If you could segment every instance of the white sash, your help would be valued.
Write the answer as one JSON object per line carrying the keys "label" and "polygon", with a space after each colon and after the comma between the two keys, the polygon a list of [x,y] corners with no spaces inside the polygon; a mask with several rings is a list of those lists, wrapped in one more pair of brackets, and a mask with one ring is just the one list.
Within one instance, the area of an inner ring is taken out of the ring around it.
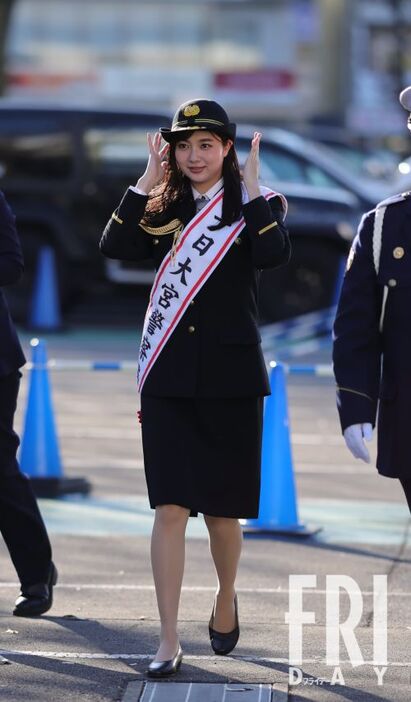
{"label": "white sash", "polygon": [[[139,352],[139,359],[137,375],[138,390],[141,391],[149,373],[191,301],[218,265],[245,225],[243,216],[239,221],[218,230],[210,231],[208,227],[215,224],[222,211],[223,190],[220,190],[212,199],[186,226],[182,232],[173,256],[170,251],[161,263],[153,284],[145,317]],[[286,213],[287,203],[283,195],[261,186],[261,194],[268,200],[276,196],[280,196]],[[244,187],[243,194],[243,204],[249,200]]]}

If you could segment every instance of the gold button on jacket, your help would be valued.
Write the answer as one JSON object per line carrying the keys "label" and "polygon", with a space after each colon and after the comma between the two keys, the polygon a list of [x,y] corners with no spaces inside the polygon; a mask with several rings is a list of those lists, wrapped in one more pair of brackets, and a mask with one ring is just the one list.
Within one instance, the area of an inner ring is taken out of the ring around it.
{"label": "gold button on jacket", "polygon": [[[244,227],[233,234],[233,246],[228,248],[218,265],[202,286],[196,287],[194,305],[184,304],[184,313],[177,323],[175,331],[168,339],[147,377],[142,393],[147,397],[168,398],[258,398],[269,394],[270,389],[262,353],[256,313],[256,293],[261,269],[277,267],[286,263],[290,255],[290,245],[286,228],[278,221],[283,212],[278,198],[272,198],[267,202],[264,197],[257,197],[243,206]],[[123,226],[111,219],[104,232],[100,246],[102,253],[109,258],[138,263],[152,258],[157,271],[162,266],[177,240],[183,225],[187,226],[193,219],[195,206],[191,190],[158,217],[159,226],[147,226],[143,220],[147,199],[127,190],[118,209],[118,216],[124,220]],[[167,280],[172,284],[181,277],[177,267],[186,265],[174,246],[175,267]],[[222,230],[207,232],[206,236],[215,242],[220,239]],[[192,255],[201,254],[208,240],[199,241],[199,249],[192,249]],[[260,237],[257,233],[274,221],[279,222]],[[236,238],[241,240],[241,244],[234,244]],[[393,243],[389,252],[392,258]]]}
{"label": "gold button on jacket", "polygon": [[397,281],[394,279],[389,279],[388,281],[388,285],[391,287],[395,287],[397,285]]}
{"label": "gold button on jacket", "polygon": [[404,247],[398,246],[396,247],[395,247],[393,251],[393,255],[395,259],[401,259],[404,255],[405,252],[403,248]]}

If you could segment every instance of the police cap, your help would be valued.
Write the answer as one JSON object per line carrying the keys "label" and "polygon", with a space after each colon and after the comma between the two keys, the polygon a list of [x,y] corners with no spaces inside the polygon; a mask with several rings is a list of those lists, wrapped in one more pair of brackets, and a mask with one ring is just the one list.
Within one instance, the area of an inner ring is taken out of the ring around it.
{"label": "police cap", "polygon": [[411,86],[409,86],[403,90],[402,91],[399,96],[399,100],[403,108],[409,112],[411,112]]}
{"label": "police cap", "polygon": [[213,100],[203,99],[197,99],[183,103],[176,112],[173,118],[171,129],[167,128],[160,128],[161,136],[168,142],[174,142],[185,137],[184,132],[191,132],[197,130],[204,130],[211,131],[234,140],[236,132],[236,125],[230,122],[227,114],[223,107]]}

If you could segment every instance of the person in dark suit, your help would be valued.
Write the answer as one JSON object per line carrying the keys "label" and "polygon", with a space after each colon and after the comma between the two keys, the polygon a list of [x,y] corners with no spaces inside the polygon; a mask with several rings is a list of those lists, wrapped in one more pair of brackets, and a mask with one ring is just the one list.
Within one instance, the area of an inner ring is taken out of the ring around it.
{"label": "person in dark suit", "polygon": [[[147,168],[135,187],[130,187],[107,225],[99,245],[103,254],[111,258],[133,261],[153,258],[157,270],[140,346],[140,362],[146,362],[146,354],[153,353],[153,340],[172,301],[177,307],[167,332],[158,332],[163,341],[172,329],[149,371],[140,370],[142,438],[150,504],[155,513],[151,555],[161,622],[161,644],[147,674],[155,678],[176,672],[183,658],[177,632],[177,618],[184,564],[184,535],[188,518],[203,512],[210,536],[210,547],[218,578],[218,588],[209,625],[211,645],[216,654],[225,655],[235,648],[239,635],[235,580],[241,549],[241,530],[238,519],[258,517],[263,398],[270,393],[257,323],[258,280],[260,269],[287,264],[291,252],[288,234],[283,222],[287,202],[275,193],[262,195],[258,182],[258,158],[260,134],[255,133],[242,179],[234,147],[235,127],[217,102],[201,99],[185,103],[176,111],[171,129],[164,128],[152,138],[148,134],[149,156]],[[191,283],[192,270],[213,245],[218,253],[211,263]],[[175,302],[182,291],[184,302]],[[281,295],[281,290],[273,290],[273,295]],[[167,143],[161,148],[161,135]]]}
{"label": "person in dark suit", "polygon": [[[337,386],[337,402],[343,434],[348,448],[355,457],[370,463],[370,456],[363,439],[371,440],[378,415],[378,444],[377,469],[382,476],[400,479],[411,512],[411,458],[408,439],[411,417],[411,337],[410,333],[411,287],[411,193],[407,192],[380,202],[374,210],[364,215],[349,255],[334,327],[333,363]],[[400,103],[411,113],[411,86],[400,94]]]}
{"label": "person in dark suit", "polygon": [[12,284],[18,281],[23,271],[23,257],[15,225],[15,220],[2,192],[0,190],[0,529],[21,583],[21,592],[16,601],[13,614],[17,616],[37,616],[49,610],[52,605],[53,587],[57,579],[57,572],[53,563],[50,542],[28,478],[20,472],[16,456],[19,440],[13,429],[13,423],[21,374],[19,370],[25,363],[25,358],[11,319],[2,287]]}

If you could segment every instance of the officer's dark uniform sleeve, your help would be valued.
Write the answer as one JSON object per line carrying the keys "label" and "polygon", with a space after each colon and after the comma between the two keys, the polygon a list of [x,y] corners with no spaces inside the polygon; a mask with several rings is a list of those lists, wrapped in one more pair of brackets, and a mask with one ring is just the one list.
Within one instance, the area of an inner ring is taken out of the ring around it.
{"label": "officer's dark uniform sleeve", "polygon": [[15,218],[3,195],[0,191],[0,286],[6,286],[17,282],[20,278],[24,269],[23,257],[21,247],[15,225]]}
{"label": "officer's dark uniform sleeve", "polygon": [[99,245],[102,253],[107,257],[115,259],[136,261],[151,258],[152,254],[150,243],[150,236],[138,225],[143,217],[148,197],[134,192],[128,189],[116,210],[113,213],[105,228]]}
{"label": "officer's dark uniform sleeve", "polygon": [[243,206],[243,213],[251,243],[253,262],[257,269],[272,268],[286,264],[290,260],[291,248],[288,232],[283,222],[284,214],[282,203],[279,197],[273,197],[268,201],[261,195]]}
{"label": "officer's dark uniform sleeve", "polygon": [[337,403],[342,429],[353,424],[368,422],[375,425],[380,375],[381,349],[381,336],[379,330],[382,296],[382,289],[377,283],[372,251],[374,216],[373,211],[363,217],[349,256],[348,263],[334,325],[333,363],[337,386]]}

